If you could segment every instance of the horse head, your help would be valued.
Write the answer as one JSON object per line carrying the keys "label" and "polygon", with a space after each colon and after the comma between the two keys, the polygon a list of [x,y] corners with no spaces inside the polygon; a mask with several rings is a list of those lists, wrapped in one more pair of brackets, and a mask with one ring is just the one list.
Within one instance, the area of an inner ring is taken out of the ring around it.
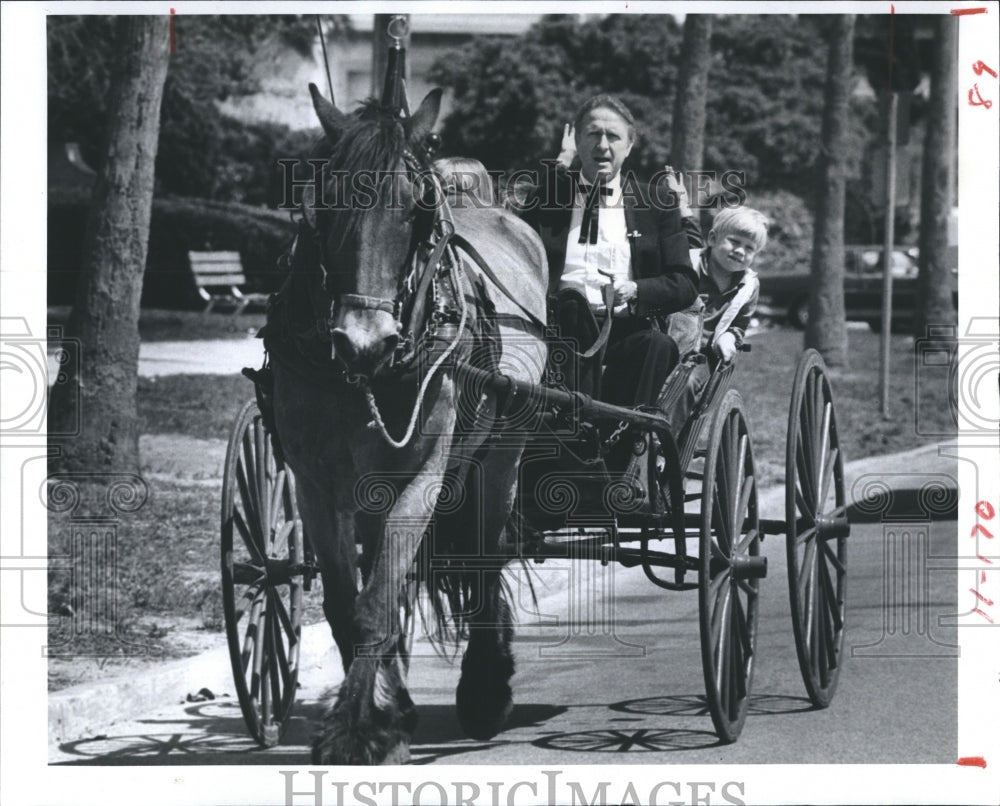
{"label": "horse head", "polygon": [[369,378],[389,363],[401,340],[401,316],[405,293],[419,267],[420,245],[429,238],[434,222],[433,195],[437,188],[423,142],[437,119],[442,91],[432,90],[411,117],[371,99],[352,115],[345,115],[310,84],[314,107],[324,132],[329,153],[321,186],[323,198],[315,199],[315,185],[308,188],[303,205],[305,216],[317,237],[324,287],[332,299],[329,327],[334,353],[350,375]]}

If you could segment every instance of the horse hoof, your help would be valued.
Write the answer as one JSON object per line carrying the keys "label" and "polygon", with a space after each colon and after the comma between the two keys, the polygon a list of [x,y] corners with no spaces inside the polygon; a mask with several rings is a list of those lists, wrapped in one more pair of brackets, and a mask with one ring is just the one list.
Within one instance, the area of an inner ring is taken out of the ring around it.
{"label": "horse hoof", "polygon": [[506,681],[496,681],[494,687],[484,687],[481,680],[477,686],[467,682],[464,676],[460,681],[456,695],[457,712],[460,726],[467,737],[478,740],[490,740],[499,733],[513,709],[512,692]]}

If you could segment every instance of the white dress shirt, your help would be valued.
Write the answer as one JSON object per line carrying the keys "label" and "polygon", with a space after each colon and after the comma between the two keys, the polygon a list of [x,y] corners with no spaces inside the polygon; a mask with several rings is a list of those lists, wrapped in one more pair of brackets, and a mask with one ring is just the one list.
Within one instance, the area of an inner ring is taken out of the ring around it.
{"label": "white dress shirt", "polygon": [[[560,288],[573,288],[584,294],[594,313],[605,314],[602,288],[608,284],[631,279],[631,253],[622,201],[620,179],[617,175],[604,186],[612,192],[606,196],[598,194],[599,205],[597,243],[579,243],[586,199],[584,192],[588,186],[577,189],[569,230],[564,269],[560,279]],[[628,309],[626,304],[614,309],[615,316],[623,313]]]}

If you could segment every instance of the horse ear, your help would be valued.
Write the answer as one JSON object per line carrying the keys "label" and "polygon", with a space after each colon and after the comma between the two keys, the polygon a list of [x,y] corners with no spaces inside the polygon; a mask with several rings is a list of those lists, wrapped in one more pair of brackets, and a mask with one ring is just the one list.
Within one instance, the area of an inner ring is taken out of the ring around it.
{"label": "horse ear", "polygon": [[338,139],[345,116],[332,102],[326,100],[314,83],[310,83],[309,88],[315,111],[328,140],[333,144]]}
{"label": "horse ear", "polygon": [[418,143],[422,142],[424,138],[432,129],[437,119],[440,109],[441,99],[443,91],[439,88],[435,88],[426,95],[417,111],[410,118],[410,129],[409,138],[411,142]]}

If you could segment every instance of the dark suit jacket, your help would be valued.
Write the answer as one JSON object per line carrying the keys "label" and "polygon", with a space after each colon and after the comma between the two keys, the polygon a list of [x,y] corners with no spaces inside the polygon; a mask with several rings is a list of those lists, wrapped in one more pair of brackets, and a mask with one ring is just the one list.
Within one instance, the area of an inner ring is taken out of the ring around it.
{"label": "dark suit jacket", "polygon": [[[679,212],[651,200],[649,187],[638,182],[629,173],[621,176],[624,211],[631,250],[632,274],[637,284],[637,298],[633,314],[644,319],[685,309],[693,303],[698,294],[698,280],[690,261],[688,243]],[[547,255],[549,270],[548,290],[551,297],[557,290],[564,267],[569,229],[575,197],[577,174],[562,167],[549,164],[543,173],[541,182],[526,199],[522,216],[540,235]]]}

